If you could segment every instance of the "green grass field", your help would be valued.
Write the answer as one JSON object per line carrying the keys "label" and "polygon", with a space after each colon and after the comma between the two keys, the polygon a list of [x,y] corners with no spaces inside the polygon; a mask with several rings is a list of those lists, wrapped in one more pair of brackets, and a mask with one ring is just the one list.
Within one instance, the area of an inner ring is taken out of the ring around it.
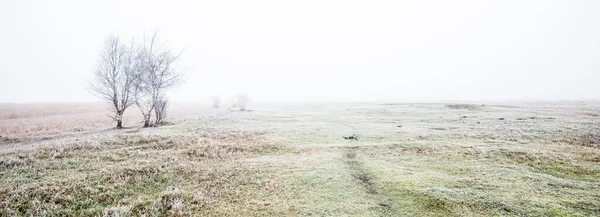
{"label": "green grass field", "polygon": [[[178,115],[171,125],[145,129],[135,128],[113,130],[106,124],[96,128],[49,134],[43,137],[13,137],[0,134],[0,216],[308,216],[600,216],[600,116],[600,105],[591,103],[531,103],[494,105],[398,104],[355,104],[271,107],[257,108],[250,112],[198,109],[205,116]],[[0,125],[15,124],[15,119],[0,120]],[[358,139],[343,139],[354,134]]]}

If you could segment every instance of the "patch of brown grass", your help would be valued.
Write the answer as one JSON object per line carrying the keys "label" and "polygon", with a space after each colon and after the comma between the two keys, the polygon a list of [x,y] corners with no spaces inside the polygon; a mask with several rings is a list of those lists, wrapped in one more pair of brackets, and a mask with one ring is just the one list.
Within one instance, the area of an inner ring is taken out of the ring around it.
{"label": "patch of brown grass", "polygon": [[17,142],[21,140],[26,140],[32,138],[39,138],[50,137],[58,135],[73,134],[84,131],[102,129],[106,129],[112,127],[112,121],[103,113],[83,113],[81,114],[48,116],[19,119],[10,119],[0,120],[0,135],[7,142]]}
{"label": "patch of brown grass", "polygon": [[6,104],[4,105],[0,105],[0,120],[11,119],[33,118],[38,117],[44,117],[56,115],[68,115],[88,113],[93,113],[104,112],[106,109],[104,105],[100,104]]}

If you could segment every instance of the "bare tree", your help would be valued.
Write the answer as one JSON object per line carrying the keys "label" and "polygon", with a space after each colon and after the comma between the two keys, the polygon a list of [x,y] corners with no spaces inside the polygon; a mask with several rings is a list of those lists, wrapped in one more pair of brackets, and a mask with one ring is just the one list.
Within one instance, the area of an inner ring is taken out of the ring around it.
{"label": "bare tree", "polygon": [[169,104],[167,99],[159,99],[156,104],[154,109],[155,115],[155,120],[154,124],[157,125],[163,122],[164,120],[167,116],[167,111]]}
{"label": "bare tree", "polygon": [[[153,94],[151,90],[146,83],[140,79],[140,81],[136,87],[135,96],[135,102],[138,107],[140,110],[143,116],[144,122],[144,127],[148,127],[152,126],[151,121],[152,113],[155,107],[155,103],[157,102],[153,100]],[[140,72],[140,76],[141,78],[141,74]]]}
{"label": "bare tree", "polygon": [[239,94],[236,96],[235,105],[239,107],[241,111],[246,111],[246,107],[249,100],[249,99],[248,95],[244,94]]}
{"label": "bare tree", "polygon": [[219,95],[215,95],[211,97],[212,105],[215,108],[219,108],[220,104],[220,97]]}
{"label": "bare tree", "polygon": [[[171,50],[164,48],[163,44],[157,40],[157,32],[156,31],[148,41],[145,37],[143,43],[138,50],[138,59],[139,63],[138,72],[141,81],[136,89],[136,103],[140,109],[144,117],[144,127],[148,127],[152,126],[152,117],[153,111],[157,114],[155,111],[164,97],[166,91],[179,82],[181,75],[181,71],[177,71],[174,66],[175,61],[179,58],[179,55],[173,55]],[[155,117],[154,121],[154,125],[159,124],[163,119],[159,117]],[[160,113],[166,114],[166,106],[161,110]]]}
{"label": "bare tree", "polygon": [[101,53],[96,72],[94,81],[90,85],[92,93],[108,103],[114,115],[108,115],[117,122],[117,128],[122,128],[122,120],[124,111],[135,102],[135,90],[137,86],[138,77],[135,71],[136,65],[136,59],[135,54],[132,49],[133,45],[129,48],[122,44],[118,36],[109,36],[105,42],[104,48]]}

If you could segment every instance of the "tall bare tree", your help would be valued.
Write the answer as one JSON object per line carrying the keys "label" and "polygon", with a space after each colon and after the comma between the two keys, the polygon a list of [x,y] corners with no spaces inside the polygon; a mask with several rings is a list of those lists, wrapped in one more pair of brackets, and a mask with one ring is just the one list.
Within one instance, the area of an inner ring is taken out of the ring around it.
{"label": "tall bare tree", "polygon": [[128,107],[135,103],[135,91],[137,87],[138,76],[136,70],[136,55],[133,49],[133,44],[130,48],[122,44],[118,36],[113,35],[108,37],[105,42],[104,48],[101,52],[94,80],[90,85],[93,94],[110,104],[109,105],[113,114],[108,116],[117,122],[116,128],[122,128],[122,122],[123,114]]}
{"label": "tall bare tree", "polygon": [[[145,36],[143,43],[138,50],[138,64],[139,62],[138,72],[140,79],[136,93],[136,103],[140,109],[144,117],[144,127],[149,127],[158,124],[165,118],[156,116],[152,122],[152,117],[153,111],[155,115],[162,114],[166,114],[166,102],[165,92],[174,85],[179,83],[182,72],[176,70],[174,64],[181,54],[175,55],[160,42],[157,40],[157,32],[153,32],[155,33],[147,40]],[[161,111],[155,111],[160,106]]]}

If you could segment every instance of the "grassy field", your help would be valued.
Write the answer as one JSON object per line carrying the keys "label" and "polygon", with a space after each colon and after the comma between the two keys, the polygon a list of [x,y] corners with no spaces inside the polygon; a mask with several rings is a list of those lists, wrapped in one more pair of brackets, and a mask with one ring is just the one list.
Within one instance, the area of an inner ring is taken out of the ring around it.
{"label": "grassy field", "polygon": [[[0,105],[0,195],[0,216],[266,216],[596,216],[600,215],[600,104],[589,102],[462,104],[351,104],[300,106],[263,106],[247,112],[189,106],[173,107],[171,125],[145,129],[134,127],[116,131],[100,106],[90,105],[66,111],[72,106],[60,105],[49,111],[44,106]],[[125,126],[139,126],[136,108],[131,107]]]}

